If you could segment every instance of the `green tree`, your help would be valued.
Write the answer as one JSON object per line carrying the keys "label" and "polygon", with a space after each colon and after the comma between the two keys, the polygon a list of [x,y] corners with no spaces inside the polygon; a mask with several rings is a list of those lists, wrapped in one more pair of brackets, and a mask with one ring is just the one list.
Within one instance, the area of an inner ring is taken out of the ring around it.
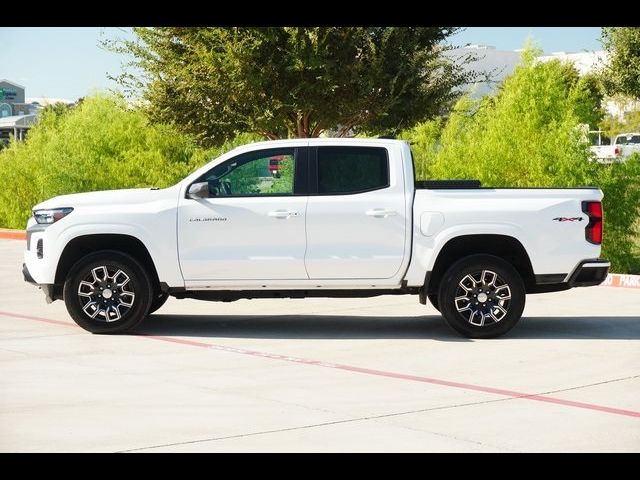
{"label": "green tree", "polygon": [[605,96],[605,92],[603,84],[599,75],[588,73],[581,76],[573,83],[567,85],[570,92],[570,101],[573,103],[572,108],[579,122],[586,124],[592,129],[596,129],[603,120],[605,116],[605,111],[602,105]]}
{"label": "green tree", "polygon": [[56,103],[49,104],[43,107],[41,114],[63,115],[72,109],[74,105],[70,105],[63,102],[54,102]]}
{"label": "green tree", "polygon": [[604,27],[602,31],[602,42],[610,57],[608,65],[604,73],[604,81],[610,93],[620,93],[640,100],[640,27]]}
{"label": "green tree", "polygon": [[153,186],[164,187],[175,183],[197,166],[214,156],[198,148],[193,140],[168,125],[150,124],[143,113],[127,108],[125,101],[105,96],[96,96],[85,100],[81,105],[62,113],[53,108],[45,109],[36,125],[31,129],[26,142],[14,142],[0,152],[0,165],[4,186],[0,191],[0,227],[23,228],[33,205],[56,195],[86,191]]}
{"label": "green tree", "polygon": [[624,112],[621,119],[618,115],[606,115],[601,123],[601,129],[605,132],[608,137],[612,138],[621,133],[636,132],[640,132],[640,107]]}
{"label": "green tree", "polygon": [[454,63],[444,58],[442,42],[457,29],[450,27],[345,27],[197,28],[164,27],[160,28],[135,28],[136,40],[111,43],[109,48],[132,55],[131,67],[141,74],[126,73],[118,79],[125,87],[142,88],[151,119],[173,124],[196,137],[203,145],[214,145],[241,132],[253,132],[268,138],[297,137],[314,137],[328,129],[337,130],[338,135],[361,131],[387,133],[439,114],[457,95],[456,87],[468,81],[475,74],[461,67],[465,60]]}

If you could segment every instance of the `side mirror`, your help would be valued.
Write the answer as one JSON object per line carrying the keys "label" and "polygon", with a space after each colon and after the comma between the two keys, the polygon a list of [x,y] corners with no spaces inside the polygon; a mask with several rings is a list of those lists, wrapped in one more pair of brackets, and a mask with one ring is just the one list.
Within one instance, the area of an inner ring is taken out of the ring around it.
{"label": "side mirror", "polygon": [[208,182],[198,182],[200,183],[195,183],[190,186],[187,193],[188,198],[196,200],[205,198],[209,198],[209,186]]}

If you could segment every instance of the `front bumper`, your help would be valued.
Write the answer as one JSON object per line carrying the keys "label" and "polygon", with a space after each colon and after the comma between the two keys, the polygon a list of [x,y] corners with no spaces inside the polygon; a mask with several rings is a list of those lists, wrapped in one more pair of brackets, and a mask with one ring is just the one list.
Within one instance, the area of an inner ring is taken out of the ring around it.
{"label": "front bumper", "polygon": [[22,270],[23,275],[25,282],[26,282],[39,287],[43,291],[47,303],[51,303],[55,300],[54,295],[54,285],[48,284],[39,284],[35,281],[30,273],[26,263],[23,263]]}
{"label": "front bumper", "polygon": [[582,287],[600,285],[607,277],[610,266],[610,262],[603,259],[593,259],[591,260],[585,260],[579,263],[572,273],[567,276],[567,282],[570,287]]}
{"label": "front bumper", "polygon": [[26,263],[23,263],[22,270],[24,281],[34,285],[37,285],[36,281],[34,280],[29,271],[27,267]]}

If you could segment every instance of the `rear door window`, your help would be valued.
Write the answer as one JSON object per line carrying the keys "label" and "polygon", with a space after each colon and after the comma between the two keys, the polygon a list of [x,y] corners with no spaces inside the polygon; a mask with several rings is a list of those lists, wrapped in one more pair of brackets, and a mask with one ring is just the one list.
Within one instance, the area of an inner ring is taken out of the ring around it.
{"label": "rear door window", "polygon": [[329,146],[317,148],[317,166],[318,194],[332,195],[360,193],[389,187],[389,169],[387,149],[379,147],[350,147]]}

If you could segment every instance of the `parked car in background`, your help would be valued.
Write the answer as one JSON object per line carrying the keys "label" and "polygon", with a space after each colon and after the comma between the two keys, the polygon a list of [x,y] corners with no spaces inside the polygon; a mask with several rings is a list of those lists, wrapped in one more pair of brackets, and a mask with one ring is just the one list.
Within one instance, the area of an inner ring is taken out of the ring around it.
{"label": "parked car in background", "polygon": [[640,132],[634,132],[632,133],[623,133],[616,136],[611,144],[607,145],[598,143],[597,145],[590,147],[595,158],[602,163],[610,163],[616,161],[623,161],[625,160],[634,153],[640,153]]}
{"label": "parked car in background", "polygon": [[285,157],[281,156],[274,156],[269,159],[269,164],[268,166],[270,174],[274,177],[278,177],[280,175],[280,171],[281,165]]}

